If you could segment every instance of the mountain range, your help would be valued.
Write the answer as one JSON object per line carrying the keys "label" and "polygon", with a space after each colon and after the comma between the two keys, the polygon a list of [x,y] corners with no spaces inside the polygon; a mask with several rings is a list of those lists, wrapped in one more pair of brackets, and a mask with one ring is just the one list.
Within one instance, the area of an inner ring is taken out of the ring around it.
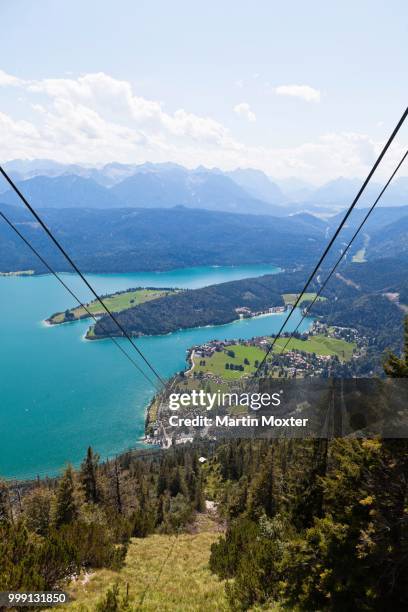
{"label": "mountain range", "polygon": [[[276,201],[285,199],[279,189],[271,184],[270,192],[275,194],[275,200],[264,201],[254,196],[255,189],[250,193],[225,174],[200,168],[194,171],[170,164],[148,165],[138,166],[130,176],[127,168],[121,168],[113,164],[106,170],[110,177],[121,175],[121,179],[109,187],[103,185],[100,179],[101,171],[90,172],[88,177],[85,172],[73,173],[74,169],[70,167],[69,172],[52,176],[40,174],[17,181],[18,187],[34,206],[40,208],[118,208],[123,207],[146,208],[169,208],[180,206],[218,211],[285,216],[289,212]],[[11,189],[0,194],[0,202],[12,205],[18,205],[18,197]],[[10,172],[15,180],[22,174],[15,170]]]}
{"label": "mountain range", "polygon": [[[361,179],[348,179],[341,177],[317,187],[295,178],[275,181],[259,170],[247,168],[224,172],[216,168],[210,169],[201,166],[192,170],[173,163],[146,163],[138,165],[113,162],[99,168],[63,164],[49,160],[14,160],[5,163],[4,167],[18,183],[21,190],[37,207],[46,208],[84,207],[89,208],[118,208],[122,207],[169,208],[180,205],[189,208],[202,208],[208,210],[281,216],[303,212],[327,216],[333,215],[351,202],[361,185]],[[381,201],[381,206],[399,206],[408,204],[408,177],[401,177],[392,183]],[[361,205],[369,207],[381,189],[380,183],[370,183],[361,199]],[[4,182],[0,189],[0,201],[9,204],[17,204],[17,199]]]}

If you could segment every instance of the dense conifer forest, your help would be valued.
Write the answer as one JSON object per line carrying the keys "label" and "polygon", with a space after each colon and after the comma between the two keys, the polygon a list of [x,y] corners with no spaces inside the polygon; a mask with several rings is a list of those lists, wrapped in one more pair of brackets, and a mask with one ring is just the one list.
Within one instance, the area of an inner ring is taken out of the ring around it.
{"label": "dense conifer forest", "polygon": [[[186,291],[164,297],[123,311],[116,316],[128,332],[135,334],[164,334],[183,328],[224,324],[240,318],[235,309],[244,306],[252,312],[258,312],[274,306],[283,306],[284,302],[281,294],[291,291],[300,291],[305,279],[304,273],[300,272],[289,274],[278,274],[227,282],[198,289]],[[104,316],[96,324],[94,328],[94,336],[116,335],[118,327],[108,316]]]}
{"label": "dense conifer forest", "polygon": [[[313,262],[320,252],[324,237],[324,230],[313,216],[307,219],[291,217],[279,218],[257,215],[245,215],[176,207],[171,209],[112,209],[100,210],[81,208],[39,210],[43,219],[83,272],[105,273],[167,270],[197,266],[216,265],[272,264],[290,267]],[[59,271],[72,271],[70,264],[60,255],[45,234],[41,233],[29,214],[20,208],[3,204],[0,193],[0,208],[13,223],[18,223],[26,238],[45,258],[52,267]],[[3,222],[0,226],[0,271],[11,271],[32,269],[42,274],[45,269],[35,256]]]}

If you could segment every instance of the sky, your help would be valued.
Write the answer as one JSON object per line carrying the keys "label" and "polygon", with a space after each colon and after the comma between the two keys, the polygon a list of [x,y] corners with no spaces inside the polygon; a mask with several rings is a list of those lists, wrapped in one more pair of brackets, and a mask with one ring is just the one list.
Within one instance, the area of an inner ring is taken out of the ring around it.
{"label": "sky", "polygon": [[[48,158],[63,162],[97,165],[113,161],[134,163],[172,161],[191,167],[202,165],[228,170],[238,167],[257,167],[276,179],[295,177],[317,184],[339,176],[363,178],[407,105],[408,8],[404,0],[379,1],[263,0],[207,0],[203,2],[155,0],[68,0],[0,0],[0,161],[18,158]],[[379,174],[386,176],[408,145],[408,127],[404,127]]]}

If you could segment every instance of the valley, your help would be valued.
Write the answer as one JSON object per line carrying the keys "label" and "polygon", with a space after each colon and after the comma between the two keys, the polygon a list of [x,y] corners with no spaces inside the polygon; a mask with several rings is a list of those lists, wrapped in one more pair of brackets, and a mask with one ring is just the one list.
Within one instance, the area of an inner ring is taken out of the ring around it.
{"label": "valley", "polygon": [[[166,379],[186,370],[186,356],[197,350],[191,373],[209,382],[225,378],[236,382],[253,372],[264,348],[260,345],[280,329],[308,275],[340,218],[338,211],[354,184],[336,183],[317,193],[315,203],[296,202],[261,173],[242,170],[220,174],[205,169],[190,171],[171,165],[146,165],[142,169],[115,163],[103,169],[55,166],[52,176],[27,164],[14,164],[14,172],[24,169],[18,178],[49,227],[137,343]],[[90,328],[85,311],[69,302],[67,296],[10,228],[0,222],[0,288],[5,298],[0,303],[0,328],[4,350],[2,392],[5,407],[0,416],[9,434],[0,452],[4,474],[23,477],[56,472],[68,456],[75,464],[83,454],[86,443],[94,445],[103,456],[111,456],[129,446],[143,445],[145,411],[156,390],[118,356],[116,348],[105,338],[118,333],[95,301],[29,214],[4,191],[0,195],[0,208],[88,306],[99,321]],[[281,364],[275,362],[273,375],[308,375],[309,370],[347,372],[354,376],[371,376],[380,371],[384,350],[401,350],[400,328],[408,301],[406,232],[407,206],[389,206],[376,210],[367,224],[367,238],[359,240],[313,307],[312,316],[304,319]],[[323,268],[291,317],[287,332],[295,329],[325,274]],[[354,339],[329,337],[333,327],[354,330],[363,341],[366,353],[355,360]],[[215,341],[232,344],[235,358],[222,352],[198,358],[198,352]],[[343,241],[347,239],[366,211],[357,209],[344,229]],[[327,328],[311,337],[305,335],[315,320]],[[33,363],[24,352],[27,345],[40,356]],[[28,453],[23,457],[15,450],[24,442]],[[330,257],[335,258],[344,246],[339,241]],[[317,212],[329,205],[333,201],[330,214]],[[396,255],[394,236],[401,237]],[[83,342],[86,336],[101,342]]]}
{"label": "valley", "polygon": [[[107,341],[83,342],[90,322],[79,318],[68,325],[53,325],[46,328],[42,322],[51,313],[66,313],[67,295],[51,276],[44,275],[0,277],[0,291],[9,298],[0,302],[0,329],[2,336],[2,393],[4,410],[0,410],[1,421],[9,433],[0,451],[3,474],[28,478],[36,474],[54,474],[69,456],[74,465],[83,454],[87,444],[91,443],[104,457],[143,443],[145,431],[145,410],[154,397],[155,389],[119,355],[117,348]],[[141,308],[145,317],[143,323],[151,334],[139,337],[136,342],[167,380],[186,368],[186,358],[193,347],[202,347],[215,340],[232,342],[239,350],[249,351],[248,355],[201,367],[198,359],[197,373],[217,379],[220,373],[235,381],[254,367],[259,341],[277,332],[287,314],[283,296],[290,302],[299,290],[304,276],[304,272],[282,273],[274,266],[241,266],[237,267],[204,267],[164,272],[89,275],[89,280],[101,295],[119,295],[125,306],[130,305],[129,287],[149,287],[151,291],[161,291],[163,287],[184,289],[183,293],[163,296],[118,313],[118,318]],[[320,332],[322,339],[294,339],[302,353],[290,351],[282,364],[276,363],[275,373],[302,369],[335,367],[338,372],[352,372],[352,376],[366,376],[379,370],[386,349],[400,350],[403,313],[399,306],[381,294],[400,292],[402,304],[404,298],[405,268],[400,260],[380,260],[382,262],[354,264],[342,267],[342,277],[352,280],[354,286],[334,277],[324,293],[325,299],[314,304],[312,314],[325,324],[356,330],[367,346],[364,358],[347,360],[354,349],[349,345],[329,339],[327,330]],[[63,278],[77,293],[86,304],[93,300],[75,275],[64,274]],[[246,301],[251,312],[267,311],[274,303],[282,311],[259,316],[241,316],[236,312]],[[302,317],[302,309],[296,309],[286,330],[294,330]],[[40,356],[34,362],[22,352],[22,344],[30,346]],[[314,320],[307,316],[297,332],[302,336],[310,327]],[[214,325],[206,321],[225,321],[226,313],[232,322]],[[17,450],[23,442],[28,452],[23,457]],[[157,304],[157,317],[150,318],[150,309]],[[174,328],[170,333],[160,334],[170,322]],[[197,322],[205,321],[208,326],[194,327]],[[179,329],[187,321],[194,326]],[[206,299],[211,307],[205,312]],[[25,381],[24,387],[19,384],[22,376]],[[226,369],[226,362],[236,367]]]}

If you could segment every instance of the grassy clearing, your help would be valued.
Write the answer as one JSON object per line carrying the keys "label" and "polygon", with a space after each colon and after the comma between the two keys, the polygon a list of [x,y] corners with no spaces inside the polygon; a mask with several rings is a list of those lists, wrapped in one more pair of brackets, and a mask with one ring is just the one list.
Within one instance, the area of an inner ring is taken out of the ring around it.
{"label": "grassy clearing", "polygon": [[352,262],[355,263],[364,263],[367,261],[365,257],[366,249],[367,248],[363,248],[359,250],[358,250],[354,256],[352,258]]}
{"label": "grassy clearing", "polygon": [[[287,350],[293,349],[317,354],[318,355],[325,355],[338,356],[340,360],[349,360],[352,356],[353,352],[356,347],[355,343],[351,343],[341,339],[331,338],[321,335],[311,336],[306,341],[292,338],[288,345]],[[277,352],[286,344],[287,339],[283,338],[279,338],[274,347],[274,351]]]}
{"label": "grassy clearing", "polygon": [[[164,289],[138,289],[104,297],[102,301],[112,312],[119,312],[151,300],[159,298],[174,292],[173,291]],[[75,320],[89,317],[84,308],[78,306],[69,310],[69,316]],[[96,316],[102,315],[105,311],[96,299],[86,305],[89,311]],[[66,312],[61,312],[50,317],[49,321],[54,324],[62,323],[72,319],[66,317]]]}
{"label": "grassy clearing", "polygon": [[[265,354],[263,350],[257,347],[236,344],[227,348],[235,353],[235,357],[231,357],[225,352],[216,352],[209,358],[194,357],[194,370],[196,373],[201,372],[205,373],[210,372],[228,380],[238,379],[245,375],[255,371],[255,361],[261,362]],[[225,363],[244,366],[244,371],[229,370],[225,368]],[[243,363],[245,358],[249,360],[249,365]],[[204,359],[206,365],[199,365]]]}
{"label": "grassy clearing", "polygon": [[[298,297],[299,294],[293,293],[289,293],[285,294],[282,294],[282,298],[284,299],[285,305],[291,304],[293,305]],[[310,293],[305,293],[302,297],[298,305],[300,307],[305,302],[309,302],[313,300],[316,296],[316,292],[308,292]],[[320,297],[316,300],[319,301],[323,301],[327,299],[325,297],[319,296]]]}
{"label": "grassy clearing", "polygon": [[228,610],[224,592],[224,583],[209,571],[208,564],[211,544],[218,540],[220,534],[215,522],[206,515],[199,515],[198,533],[184,533],[177,536],[169,535],[153,535],[143,539],[133,539],[129,547],[125,565],[119,572],[104,570],[97,571],[87,580],[82,577],[67,589],[75,601],[58,609],[73,611],[90,612],[94,610],[96,604],[110,587],[117,582],[123,595],[128,584],[132,609],[147,611],[199,612],[215,610],[224,611]]}
{"label": "grassy clearing", "polygon": [[[209,372],[222,377],[228,380],[241,378],[243,376],[254,372],[256,368],[255,361],[260,362],[265,354],[261,348],[236,344],[227,348],[235,353],[235,357],[231,357],[225,352],[216,352],[209,358],[194,357],[194,372]],[[340,339],[330,338],[320,335],[316,336],[312,336],[306,340],[291,339],[286,350],[297,350],[312,353],[319,355],[337,355],[339,359],[347,361],[351,358],[356,345]],[[279,338],[274,347],[274,352],[279,353],[288,340],[285,338]],[[244,366],[244,371],[229,370],[224,367],[226,363]],[[205,365],[199,365],[201,360],[205,360]],[[245,358],[249,361],[249,365],[244,363]]]}

